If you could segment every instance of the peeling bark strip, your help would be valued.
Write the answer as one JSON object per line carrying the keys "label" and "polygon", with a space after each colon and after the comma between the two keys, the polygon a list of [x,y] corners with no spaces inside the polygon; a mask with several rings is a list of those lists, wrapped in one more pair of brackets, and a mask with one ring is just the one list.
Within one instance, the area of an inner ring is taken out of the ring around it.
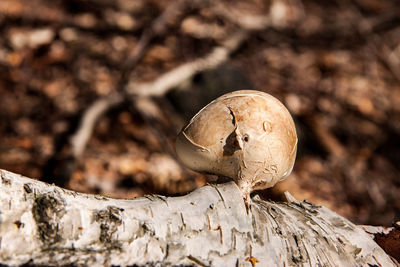
{"label": "peeling bark strip", "polygon": [[26,263],[48,265],[86,265],[90,266],[117,265],[157,265],[168,266],[177,265],[222,266],[396,266],[367,233],[347,220],[326,208],[306,202],[275,203],[263,201],[257,197],[253,198],[249,214],[247,214],[240,192],[234,182],[218,185],[206,186],[182,197],[167,198],[155,196],[151,196],[129,200],[119,200],[96,196],[76,193],[27,178],[0,169],[0,264],[19,265]]}

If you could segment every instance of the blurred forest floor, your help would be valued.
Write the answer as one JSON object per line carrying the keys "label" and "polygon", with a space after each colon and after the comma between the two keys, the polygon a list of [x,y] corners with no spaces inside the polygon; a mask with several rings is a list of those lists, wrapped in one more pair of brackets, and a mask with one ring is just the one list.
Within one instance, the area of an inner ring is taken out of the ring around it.
{"label": "blurred forest floor", "polygon": [[175,158],[174,139],[181,128],[193,114],[215,97],[232,90],[257,89],[270,93],[280,99],[293,114],[298,128],[299,142],[298,156],[293,174],[273,189],[263,192],[264,197],[278,199],[283,191],[288,190],[298,199],[324,205],[360,224],[389,225],[400,216],[400,3],[394,0],[351,0],[323,1],[311,0],[231,1],[183,0],[167,1],[144,0],[0,0],[0,167],[15,172],[79,191],[121,198],[131,198],[150,193],[180,195],[206,184],[208,177],[185,169]]}

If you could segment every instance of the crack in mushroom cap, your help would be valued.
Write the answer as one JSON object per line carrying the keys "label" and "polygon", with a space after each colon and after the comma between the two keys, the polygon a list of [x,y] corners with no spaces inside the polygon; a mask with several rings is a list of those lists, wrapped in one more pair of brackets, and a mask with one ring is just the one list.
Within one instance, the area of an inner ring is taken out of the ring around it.
{"label": "crack in mushroom cap", "polygon": [[242,90],[226,94],[216,99],[199,111],[183,129],[178,136],[176,143],[177,155],[185,165],[194,170],[229,177],[235,180],[241,188],[249,191],[271,187],[288,176],[292,170],[294,164],[297,148],[297,137],[294,122],[289,112],[281,102],[267,93],[251,90]]}

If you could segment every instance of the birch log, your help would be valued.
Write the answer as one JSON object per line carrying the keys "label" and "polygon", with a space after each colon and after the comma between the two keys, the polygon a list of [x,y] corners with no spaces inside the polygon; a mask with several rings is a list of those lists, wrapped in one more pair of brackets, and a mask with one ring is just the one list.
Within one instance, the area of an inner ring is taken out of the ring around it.
{"label": "birch log", "polygon": [[155,195],[129,200],[112,199],[100,196],[77,193],[30,179],[0,169],[0,263],[13,266],[28,263],[38,265],[78,265],[97,266],[124,265],[167,266],[177,265],[218,266],[396,266],[389,256],[362,229],[326,208],[306,202],[298,202],[294,199],[286,203],[266,202],[255,196],[251,202],[248,214],[237,186],[233,183],[205,186],[185,196],[169,198]]}

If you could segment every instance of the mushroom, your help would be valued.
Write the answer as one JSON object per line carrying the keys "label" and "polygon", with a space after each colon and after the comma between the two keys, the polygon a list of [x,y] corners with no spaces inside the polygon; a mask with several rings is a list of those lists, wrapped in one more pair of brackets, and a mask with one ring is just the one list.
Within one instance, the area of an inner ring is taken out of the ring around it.
{"label": "mushroom", "polygon": [[271,187],[288,176],[291,172],[294,164],[297,148],[297,137],[294,122],[289,112],[281,102],[267,93],[251,90],[242,90],[226,94],[214,100],[198,112],[183,129],[179,134],[176,141],[176,151],[179,158],[186,166],[196,171],[215,174],[233,179],[241,191],[247,207],[250,194],[253,190],[260,190]]}

